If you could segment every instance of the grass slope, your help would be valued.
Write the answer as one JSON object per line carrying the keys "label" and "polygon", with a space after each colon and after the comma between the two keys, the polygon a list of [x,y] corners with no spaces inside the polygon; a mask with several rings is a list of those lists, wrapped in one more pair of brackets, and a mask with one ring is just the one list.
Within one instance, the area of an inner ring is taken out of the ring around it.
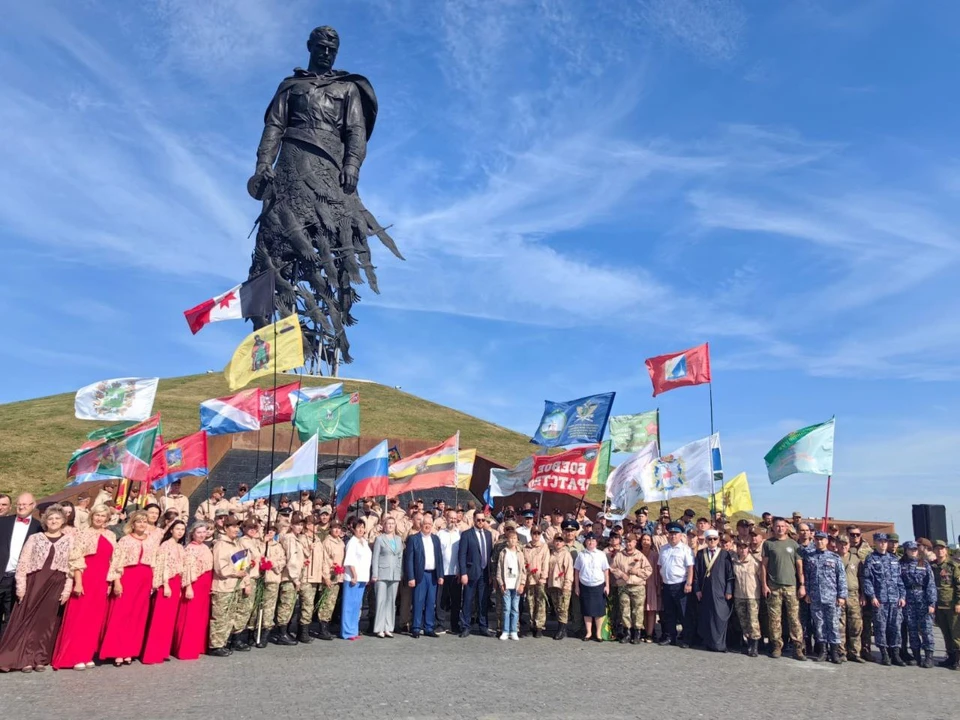
{"label": "grass slope", "polygon": [[[40,497],[62,489],[65,484],[66,464],[71,454],[98,424],[74,418],[74,394],[61,394],[32,400],[0,405],[0,491],[8,494],[29,491]],[[518,433],[389,387],[371,383],[345,380],[344,391],[361,393],[361,430],[363,435],[420,439],[441,441],[460,430],[462,448],[476,447],[480,454],[511,466],[533,450],[528,438]],[[154,411],[162,414],[164,436],[171,439],[197,431],[199,419],[199,402],[231,394],[222,375],[217,373],[160,380]],[[304,378],[304,385],[325,385],[332,381],[327,378]],[[272,377],[258,382],[261,387],[272,387]],[[284,375],[279,384],[295,381],[296,377]]]}

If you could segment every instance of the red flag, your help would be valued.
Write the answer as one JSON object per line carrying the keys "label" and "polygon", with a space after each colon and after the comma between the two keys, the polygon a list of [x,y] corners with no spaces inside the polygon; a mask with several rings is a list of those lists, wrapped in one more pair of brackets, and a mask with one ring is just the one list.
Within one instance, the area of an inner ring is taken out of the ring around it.
{"label": "red flag", "polygon": [[589,487],[599,452],[599,445],[590,445],[572,449],[555,455],[534,455],[533,460],[533,469],[528,488],[531,492],[544,491],[580,496],[584,495]]}
{"label": "red flag", "polygon": [[703,384],[711,382],[709,351],[709,344],[705,343],[699,346],[681,352],[649,358],[645,361],[653,386],[653,392],[654,396],[678,387]]}
{"label": "red flag", "polygon": [[260,400],[260,421],[261,427],[282,422],[290,422],[293,418],[293,404],[291,400],[291,394],[295,392],[302,383],[295,382],[279,387],[275,391],[271,388],[261,389]]}
{"label": "red flag", "polygon": [[206,324],[223,320],[262,317],[269,317],[274,311],[275,277],[274,271],[266,271],[184,312],[185,317],[193,334],[195,334]]}
{"label": "red flag", "polygon": [[163,447],[165,473],[163,477],[154,481],[153,488],[158,490],[187,476],[204,476],[208,475],[207,446],[207,433],[201,430],[190,435],[166,443]]}
{"label": "red flag", "polygon": [[151,462],[143,494],[145,494],[154,482],[165,477],[167,473],[166,452],[166,447],[161,436],[157,434],[155,441]]}

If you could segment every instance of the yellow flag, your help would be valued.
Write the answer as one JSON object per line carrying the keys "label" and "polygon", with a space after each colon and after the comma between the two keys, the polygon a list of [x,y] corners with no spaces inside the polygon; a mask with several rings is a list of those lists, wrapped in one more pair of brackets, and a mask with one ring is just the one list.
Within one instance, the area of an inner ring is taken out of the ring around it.
{"label": "yellow flag", "polygon": [[460,489],[469,490],[471,480],[472,480],[474,464],[476,459],[477,449],[464,449],[458,451],[457,470],[457,480],[456,487]]}
{"label": "yellow flag", "polygon": [[293,314],[270,325],[255,331],[246,337],[236,349],[231,360],[225,368],[224,373],[231,390],[236,390],[245,386],[253,379],[278,372],[297,368],[304,364],[302,335],[298,316]]}
{"label": "yellow flag", "polygon": [[738,512],[748,512],[754,510],[746,473],[741,473],[725,483],[721,491],[716,493],[710,498],[711,506],[723,511],[728,516]]}

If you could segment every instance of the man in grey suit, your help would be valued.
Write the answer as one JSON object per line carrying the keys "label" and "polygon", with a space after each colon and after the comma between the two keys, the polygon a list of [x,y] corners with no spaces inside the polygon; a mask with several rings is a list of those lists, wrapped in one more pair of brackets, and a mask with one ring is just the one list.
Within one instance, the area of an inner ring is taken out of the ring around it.
{"label": "man in grey suit", "polygon": [[378,637],[392,638],[395,622],[397,592],[401,579],[403,564],[404,543],[396,532],[396,519],[388,514],[383,521],[383,532],[375,539],[372,555],[372,574],[371,581],[374,585],[376,601],[374,624],[374,632]]}

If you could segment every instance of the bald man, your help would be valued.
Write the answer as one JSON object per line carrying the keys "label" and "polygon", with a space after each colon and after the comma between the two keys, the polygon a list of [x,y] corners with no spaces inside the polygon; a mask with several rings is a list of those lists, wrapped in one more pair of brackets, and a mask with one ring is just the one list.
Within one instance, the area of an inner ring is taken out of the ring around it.
{"label": "bald man", "polygon": [[0,583],[0,637],[10,617],[16,597],[15,571],[25,542],[30,535],[40,532],[42,528],[40,524],[32,515],[35,509],[35,499],[30,493],[23,493],[17,499],[15,515],[0,516],[0,569],[4,570]]}

